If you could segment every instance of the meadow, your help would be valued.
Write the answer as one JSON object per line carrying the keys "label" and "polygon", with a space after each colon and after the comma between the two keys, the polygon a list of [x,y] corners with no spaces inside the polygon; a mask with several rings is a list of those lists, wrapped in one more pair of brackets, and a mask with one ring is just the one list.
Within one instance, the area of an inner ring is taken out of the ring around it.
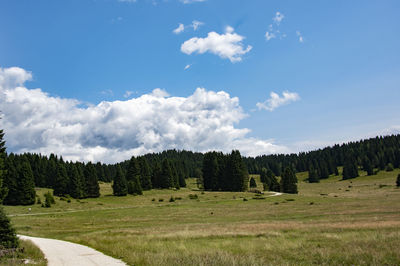
{"label": "meadow", "polygon": [[[310,184],[303,181],[308,173],[297,173],[299,194],[295,195],[285,194],[276,197],[266,191],[262,196],[249,192],[203,192],[197,188],[195,179],[187,179],[188,188],[177,190],[157,190],[145,191],[143,196],[113,197],[111,185],[106,183],[101,184],[101,198],[69,201],[56,197],[56,203],[50,208],[43,208],[38,204],[28,206],[5,207],[18,233],[27,235],[60,239],[87,245],[132,265],[318,265],[400,265],[400,189],[395,187],[395,181],[400,169],[390,172],[381,171],[376,176],[367,176],[362,170],[360,177],[350,180],[342,181],[340,177],[333,176],[318,183]],[[50,189],[37,188],[37,193],[44,199],[43,194]],[[260,191],[262,187],[258,176],[255,176]]]}

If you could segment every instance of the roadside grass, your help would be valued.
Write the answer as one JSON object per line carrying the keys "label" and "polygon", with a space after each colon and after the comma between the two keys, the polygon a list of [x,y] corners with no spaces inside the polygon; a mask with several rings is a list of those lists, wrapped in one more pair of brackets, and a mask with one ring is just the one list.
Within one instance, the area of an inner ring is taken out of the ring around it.
{"label": "roadside grass", "polygon": [[[101,184],[101,197],[97,199],[72,200],[68,203],[56,197],[56,204],[49,208],[42,208],[38,204],[28,207],[19,206],[6,208],[18,233],[35,236],[61,239],[87,245],[114,257],[119,258],[131,265],[283,265],[353,265],[357,264],[376,265],[400,265],[400,255],[398,249],[400,242],[400,189],[395,188],[395,180],[400,169],[390,172],[381,171],[376,176],[367,176],[361,170],[361,176],[355,179],[342,181],[340,176],[333,176],[318,183],[311,184],[301,181],[308,177],[306,172],[297,174],[299,181],[299,195],[285,195],[269,197],[269,191],[260,196],[249,192],[203,192],[197,188],[195,179],[187,179],[188,187],[178,190],[157,190],[145,191],[143,196],[113,197],[110,184]],[[255,176],[258,188],[262,192],[262,185],[259,181],[259,176]],[[43,195],[49,189],[37,189],[38,194]],[[170,202],[172,196],[176,201]]]}
{"label": "roadside grass", "polygon": [[30,265],[45,266],[47,265],[47,261],[44,256],[44,255],[39,248],[30,241],[28,240],[20,240],[20,248],[23,249],[23,252],[16,252],[11,255],[5,256],[0,258],[0,265],[16,266],[19,265]]}

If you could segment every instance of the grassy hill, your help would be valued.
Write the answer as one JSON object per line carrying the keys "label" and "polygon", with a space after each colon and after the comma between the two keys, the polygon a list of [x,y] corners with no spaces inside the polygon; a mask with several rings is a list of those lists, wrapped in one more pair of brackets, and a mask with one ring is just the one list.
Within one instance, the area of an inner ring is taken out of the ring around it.
{"label": "grassy hill", "polygon": [[[27,206],[5,207],[18,233],[23,234],[67,240],[90,246],[116,258],[120,258],[131,265],[241,265],[334,264],[400,265],[400,259],[400,189],[395,188],[395,181],[400,169],[390,172],[380,171],[377,176],[367,176],[361,171],[361,176],[355,179],[343,181],[338,177],[332,177],[315,184],[310,184],[303,181],[308,173],[298,173],[299,183],[299,194],[274,196],[267,192],[261,196],[248,192],[203,192],[198,190],[194,179],[188,179],[188,188],[175,191],[171,190],[158,190],[146,191],[143,196],[113,197],[110,184],[101,184],[101,197],[96,199],[72,200],[70,202],[56,198],[56,204],[49,208],[43,208],[39,205],[31,206],[30,212]],[[49,190],[38,188],[37,193],[42,195]],[[176,201],[170,202],[172,196]]]}

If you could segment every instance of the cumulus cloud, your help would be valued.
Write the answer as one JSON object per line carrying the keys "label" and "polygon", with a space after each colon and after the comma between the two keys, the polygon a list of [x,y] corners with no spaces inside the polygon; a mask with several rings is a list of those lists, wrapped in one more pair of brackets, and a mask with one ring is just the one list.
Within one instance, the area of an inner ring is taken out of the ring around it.
{"label": "cumulus cloud", "polygon": [[1,128],[5,129],[8,152],[33,152],[45,154],[56,153],[68,160],[102,161],[109,163],[124,160],[136,155],[176,148],[197,151],[220,150],[226,152],[237,148],[245,155],[254,155],[288,151],[285,147],[274,144],[272,140],[264,140],[247,137],[250,130],[246,128],[238,128],[237,125],[246,115],[239,104],[239,99],[222,91],[216,92],[198,88],[189,97],[172,97],[164,90],[159,88],[138,97],[123,101],[104,101],[96,105],[84,106],[77,100],[50,96],[40,89],[28,89],[22,84],[33,77],[30,73],[20,68],[0,68],[0,109],[2,111]]}
{"label": "cumulus cloud", "polygon": [[208,52],[215,54],[221,57],[221,58],[228,59],[232,62],[238,62],[242,60],[242,56],[247,53],[253,48],[249,45],[245,48],[242,42],[245,37],[242,36],[235,33],[233,27],[227,26],[224,34],[219,34],[215,32],[209,32],[207,37],[203,38],[194,37],[184,42],[181,46],[181,51],[184,53],[189,55],[196,52],[202,54]]}
{"label": "cumulus cloud", "polygon": [[177,28],[173,30],[173,33],[178,34],[184,31],[185,27],[184,24],[180,23],[179,24]]}
{"label": "cumulus cloud", "polygon": [[284,92],[283,93],[281,98],[277,93],[273,92],[270,93],[270,98],[265,101],[260,103],[260,102],[256,104],[259,110],[265,110],[272,111],[279,107],[283,105],[290,104],[288,103],[300,100],[300,97],[297,93],[293,93],[286,91]]}

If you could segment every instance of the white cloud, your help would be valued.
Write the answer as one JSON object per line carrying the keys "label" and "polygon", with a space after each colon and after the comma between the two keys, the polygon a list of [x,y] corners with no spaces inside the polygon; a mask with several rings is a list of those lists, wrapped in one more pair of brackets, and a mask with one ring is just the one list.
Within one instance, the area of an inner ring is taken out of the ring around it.
{"label": "white cloud", "polygon": [[268,42],[270,40],[277,37],[276,36],[274,33],[266,31],[268,32],[265,33],[265,37]]}
{"label": "white cloud", "polygon": [[226,29],[225,34],[219,34],[215,32],[209,32],[207,38],[201,38],[195,37],[188,40],[184,42],[181,46],[181,51],[186,54],[191,54],[195,52],[202,54],[208,52],[215,54],[225,59],[226,58],[233,62],[237,62],[242,60],[242,56],[250,51],[253,48],[249,45],[245,48],[241,41],[246,37],[244,37],[235,33],[233,28],[227,25]]}
{"label": "white cloud", "polygon": [[45,154],[56,153],[68,160],[115,162],[127,159],[135,155],[175,148],[197,151],[220,150],[226,152],[235,149],[240,149],[245,156],[288,151],[285,147],[276,145],[270,140],[263,140],[247,137],[249,129],[235,126],[246,116],[239,104],[239,99],[223,91],[217,92],[199,88],[189,97],[169,97],[165,90],[156,89],[151,93],[123,101],[104,101],[96,105],[84,107],[76,100],[50,96],[40,89],[28,89],[21,84],[32,77],[30,73],[20,68],[0,69],[0,109],[3,115],[1,122],[5,133],[6,144],[9,152],[33,152]]}
{"label": "white cloud", "polygon": [[274,18],[273,16],[273,20],[278,26],[284,18],[284,15],[278,11],[278,13],[277,11]]}
{"label": "white cloud", "polygon": [[186,70],[190,68],[192,64],[187,64],[184,68],[184,70]]}
{"label": "white cloud", "polygon": [[138,1],[136,0],[118,0],[118,2],[123,2],[130,3],[134,3]]}
{"label": "white cloud", "polygon": [[296,35],[298,36],[300,44],[301,43],[305,42],[304,41],[304,39],[300,31],[296,31]]}
{"label": "white cloud", "polygon": [[181,2],[185,4],[189,4],[197,2],[204,2],[207,0],[180,0]]}
{"label": "white cloud", "polygon": [[286,91],[284,92],[283,93],[283,97],[280,97],[277,93],[273,92],[270,93],[270,98],[265,101],[261,103],[260,102],[256,104],[259,110],[263,109],[265,110],[272,111],[277,108],[283,105],[290,104],[288,103],[300,100],[300,96],[296,93],[293,93]]}
{"label": "white cloud", "polygon": [[172,31],[174,32],[172,33],[178,34],[184,31],[185,27],[182,23],[179,23],[178,27]]}
{"label": "white cloud", "polygon": [[204,23],[200,21],[194,20],[192,22],[191,28],[192,27],[195,32],[200,26],[204,25]]}

